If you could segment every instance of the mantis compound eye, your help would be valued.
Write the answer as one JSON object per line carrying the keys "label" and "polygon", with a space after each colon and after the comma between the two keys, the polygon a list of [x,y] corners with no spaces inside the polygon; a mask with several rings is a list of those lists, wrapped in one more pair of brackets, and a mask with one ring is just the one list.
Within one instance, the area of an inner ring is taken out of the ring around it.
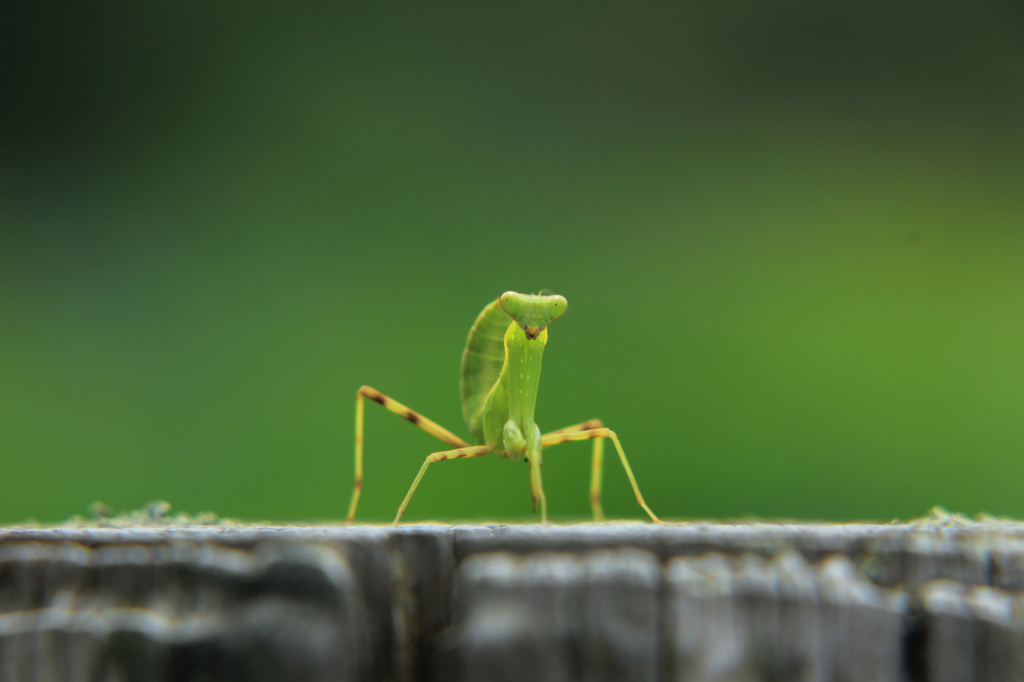
{"label": "mantis compound eye", "polygon": [[548,298],[548,304],[550,315],[550,321],[556,319],[564,314],[567,310],[567,300],[563,297],[559,295],[553,295]]}
{"label": "mantis compound eye", "polygon": [[504,293],[500,298],[501,305],[505,312],[515,319],[521,313],[521,295],[515,292],[510,291]]}

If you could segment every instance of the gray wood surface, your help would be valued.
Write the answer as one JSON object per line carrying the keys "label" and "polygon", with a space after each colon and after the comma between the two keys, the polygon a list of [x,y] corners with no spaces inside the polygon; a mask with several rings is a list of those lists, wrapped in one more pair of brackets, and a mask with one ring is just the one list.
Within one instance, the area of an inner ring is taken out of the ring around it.
{"label": "gray wood surface", "polygon": [[315,526],[169,525],[157,518],[151,525],[0,529],[0,681],[397,680],[578,680],[699,681],[1024,680],[1024,524],[936,516],[914,524],[620,524],[561,526]]}

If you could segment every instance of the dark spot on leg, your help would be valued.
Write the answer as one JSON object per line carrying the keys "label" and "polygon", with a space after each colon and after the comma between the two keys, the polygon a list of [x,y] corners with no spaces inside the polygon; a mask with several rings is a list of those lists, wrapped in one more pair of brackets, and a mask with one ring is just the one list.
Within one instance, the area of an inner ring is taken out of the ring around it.
{"label": "dark spot on leg", "polygon": [[360,491],[363,487],[363,483],[362,479],[360,479],[355,481],[354,487],[356,491]]}
{"label": "dark spot on leg", "polygon": [[415,425],[419,425],[421,418],[418,414],[411,410],[407,410],[403,415],[404,417]]}
{"label": "dark spot on leg", "polygon": [[382,406],[386,405],[386,398],[381,394],[375,391],[371,393],[368,392],[367,395],[370,399],[382,405]]}

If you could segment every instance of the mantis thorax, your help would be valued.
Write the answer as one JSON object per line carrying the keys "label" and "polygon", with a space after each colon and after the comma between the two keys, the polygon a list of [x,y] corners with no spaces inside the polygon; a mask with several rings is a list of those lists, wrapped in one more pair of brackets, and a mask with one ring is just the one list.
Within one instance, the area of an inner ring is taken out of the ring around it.
{"label": "mantis thorax", "polygon": [[501,455],[516,460],[523,456],[539,463],[541,454],[540,431],[534,420],[543,352],[548,337],[547,326],[566,312],[567,304],[565,297],[554,295],[532,295],[507,292],[499,298],[499,304],[512,320],[504,336],[505,361],[499,378],[492,390],[484,407],[485,436]]}

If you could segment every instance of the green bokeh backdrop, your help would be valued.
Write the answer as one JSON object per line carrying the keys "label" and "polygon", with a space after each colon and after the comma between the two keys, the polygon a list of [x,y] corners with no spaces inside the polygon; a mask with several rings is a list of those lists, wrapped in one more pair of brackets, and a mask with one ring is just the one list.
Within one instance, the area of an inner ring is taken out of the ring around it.
{"label": "green bokeh backdrop", "polygon": [[[482,3],[267,4],[151,3],[3,8],[0,36],[0,522],[61,520],[99,499],[119,510],[166,498],[176,509],[250,519],[340,519],[351,494],[354,391],[365,382],[462,434],[457,368],[466,333],[479,309],[506,289],[565,294],[571,312],[552,326],[538,408],[540,427],[552,429],[597,416],[619,432],[651,507],[669,518],[782,517],[885,520],[917,514],[938,503],[968,513],[1024,514],[1024,4],[806,2],[771,3]],[[434,466],[409,510],[408,519],[531,519],[526,466],[486,457]],[[366,486],[359,515],[367,521],[389,520],[434,440],[370,404],[367,416]],[[587,514],[588,446],[577,442],[547,452],[545,475],[552,515],[566,520]],[[606,510],[612,517],[640,517],[620,466],[608,460]]]}

